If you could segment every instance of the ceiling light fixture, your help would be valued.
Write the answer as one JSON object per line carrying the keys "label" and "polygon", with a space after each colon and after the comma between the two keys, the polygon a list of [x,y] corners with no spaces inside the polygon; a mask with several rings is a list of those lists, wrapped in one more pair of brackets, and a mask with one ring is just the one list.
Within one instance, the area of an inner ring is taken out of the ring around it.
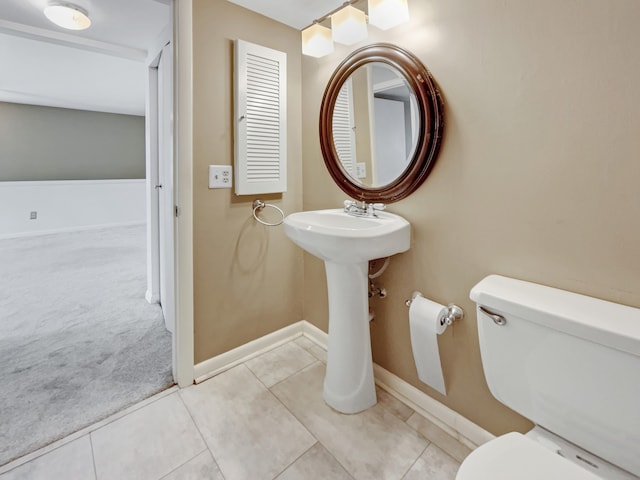
{"label": "ceiling light fixture", "polygon": [[334,42],[346,45],[351,45],[367,38],[368,34],[366,22],[366,16],[364,12],[349,5],[339,10],[331,16],[331,30]]}
{"label": "ceiling light fixture", "polygon": [[369,14],[369,20],[370,24],[382,30],[386,30],[409,21],[409,14],[407,0],[368,0]]}
{"label": "ceiling light fixture", "polygon": [[45,16],[52,22],[60,27],[72,30],[82,30],[86,29],[91,25],[91,21],[88,16],[88,12],[75,4],[55,2],[57,3],[50,3],[44,10]]}
{"label": "ceiling light fixture", "polygon": [[302,53],[307,56],[320,57],[327,55],[333,52],[334,48],[331,30],[328,28],[323,26],[318,23],[313,24],[302,31]]}
{"label": "ceiling light fixture", "polygon": [[[367,26],[367,15],[362,11],[352,6],[362,0],[348,0],[344,4],[318,19],[311,25],[302,30],[302,53],[309,56],[322,57],[334,51],[333,42],[350,45],[366,39],[368,35]],[[409,21],[409,14],[407,0],[368,0],[369,23],[383,31]],[[325,21],[331,18],[331,29],[320,24]]]}

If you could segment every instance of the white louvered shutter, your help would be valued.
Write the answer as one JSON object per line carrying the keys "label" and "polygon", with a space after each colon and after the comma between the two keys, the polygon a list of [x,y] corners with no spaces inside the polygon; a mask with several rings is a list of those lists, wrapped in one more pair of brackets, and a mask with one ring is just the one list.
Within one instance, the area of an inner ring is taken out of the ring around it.
{"label": "white louvered shutter", "polygon": [[355,139],[355,125],[353,109],[352,81],[350,77],[343,85],[337,97],[334,108],[332,125],[333,127],[333,137],[334,143],[338,157],[343,167],[351,176],[355,177],[356,146]]}
{"label": "white louvered shutter", "polygon": [[235,45],[235,86],[234,90],[235,104],[235,189],[236,195],[285,192],[287,187],[286,170],[286,132],[287,128],[286,115],[286,53],[237,39]]}

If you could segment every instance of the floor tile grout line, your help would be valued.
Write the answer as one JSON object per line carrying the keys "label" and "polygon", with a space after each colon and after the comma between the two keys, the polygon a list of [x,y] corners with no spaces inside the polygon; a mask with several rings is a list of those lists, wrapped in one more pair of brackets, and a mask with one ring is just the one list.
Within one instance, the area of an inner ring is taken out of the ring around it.
{"label": "floor tile grout line", "polygon": [[314,357],[314,360],[310,363],[293,372],[285,378],[282,379],[270,386],[268,386],[258,377],[256,373],[252,371],[250,367],[248,365],[247,367],[266,388],[269,389],[285,381],[301,372],[307,368],[315,364],[320,362],[321,363],[322,362]]}
{"label": "floor tile grout line", "polygon": [[[264,351],[256,352],[252,353],[241,359],[235,360],[226,365],[215,370],[215,373],[209,373],[200,376],[194,380],[194,385],[200,384],[212,378],[214,378],[240,365],[241,365],[283,346],[296,340],[304,335],[304,333],[299,332],[290,337],[278,341],[270,346],[264,347]],[[305,351],[309,350],[303,348]]]}
{"label": "floor tile grout line", "polygon": [[433,446],[439,450],[445,455],[449,457],[456,463],[459,465],[463,462],[461,461],[456,458],[450,453],[439,445],[432,441],[429,441],[429,446]]}
{"label": "floor tile grout line", "polygon": [[323,365],[323,364],[320,359],[315,359],[313,362],[293,373],[286,378],[277,382],[270,387],[266,387],[270,390],[275,387],[294,376],[299,374],[305,370],[309,369],[311,367],[316,366],[316,364],[320,364]]}
{"label": "floor tile grout line", "polygon": [[[417,432],[417,430],[407,423],[405,419],[404,419],[399,415],[395,413],[392,409],[383,404],[378,400],[377,399],[376,405],[380,404],[380,407],[390,414],[394,416],[403,423],[404,423],[411,429]],[[378,386],[376,384],[376,388],[379,388],[384,391],[384,389],[382,389]],[[414,412],[412,409],[412,414],[407,418],[410,418]],[[376,392],[376,396],[378,397],[377,394]]]}
{"label": "floor tile grout line", "polygon": [[312,354],[306,349],[296,344],[300,348],[305,352],[309,354],[313,358],[312,362],[304,366],[293,372],[289,375],[270,386],[265,383],[258,376],[248,364],[249,362],[274,351],[278,348],[281,348],[290,343],[296,343],[295,340],[292,340],[279,346],[260,355],[241,363],[240,365],[245,365],[247,369],[251,371],[256,378],[268,389],[295,375],[306,368],[319,360]]}
{"label": "floor tile grout line", "polygon": [[[419,437],[425,440],[426,444],[424,448],[401,478],[403,478],[432,442],[416,429],[407,423],[407,421],[398,416],[389,408],[381,404],[380,403],[381,408],[407,426],[411,430],[415,432]],[[354,478],[346,466],[341,463],[331,452],[308,428],[300,418],[299,418],[272,392],[275,397],[305,428],[323,447],[342,467],[352,478]],[[316,361],[309,365],[292,374],[286,378],[275,384],[271,387],[266,387],[270,390],[274,387],[297,374],[317,364],[323,364],[322,360],[318,359]],[[416,412],[412,410],[413,413],[406,419],[408,420]],[[253,373],[253,372],[247,365],[247,369]],[[254,376],[260,380],[254,372]]]}
{"label": "floor tile grout line", "polygon": [[[265,386],[278,401],[307,431],[331,456],[344,470],[350,477],[354,478],[346,466],[341,463],[331,452],[309,429],[305,423],[279,399],[272,390],[273,388],[305,370],[317,366],[318,364],[323,365],[322,361],[318,359],[317,360],[286,377],[270,387],[267,387],[264,383],[252,369],[244,362],[240,364],[245,366],[248,371],[256,378],[261,385]],[[405,420],[394,413],[392,409],[384,405],[380,404],[381,408],[404,424],[420,438],[424,440],[426,444],[420,453],[400,478],[404,478],[430,445],[436,446],[445,454],[457,462],[457,460],[445,450],[408,423],[408,419],[415,414],[420,416],[420,414],[411,409],[412,413]],[[274,477],[274,479],[288,469],[296,460],[295,460]],[[303,453],[298,459],[305,454]]]}
{"label": "floor tile grout line", "polygon": [[275,480],[287,470],[292,466],[305,455],[316,445],[320,443],[318,439],[314,436],[313,438],[317,441],[311,445],[308,449],[303,452],[297,457],[287,465],[278,473],[274,476],[273,475],[272,480]]}
{"label": "floor tile grout line", "polygon": [[[189,407],[182,396],[179,390],[178,395],[188,414],[195,426],[205,446],[205,449],[208,450],[221,475],[225,480],[226,476],[221,467],[203,434]],[[194,388],[197,386],[195,385],[186,388]]]}
{"label": "floor tile grout line", "polygon": [[[412,417],[415,414],[421,416],[419,413],[410,408],[412,413],[405,419],[394,413],[392,409],[378,402],[381,408],[404,424],[420,438],[424,440],[426,443],[425,447],[408,468],[401,478],[404,478],[406,475],[430,445],[433,445],[440,449],[443,453],[452,458],[455,462],[460,463],[454,457],[441,447],[423,434],[414,427],[408,423],[408,419]],[[317,364],[317,363],[324,364],[319,358],[317,361],[305,367],[269,388],[270,389],[299,373]],[[318,441],[327,451],[343,468],[352,478],[354,478],[349,471],[331,452],[319,439]],[[295,418],[308,430],[307,426],[276,396],[276,397]],[[401,404],[406,405],[402,401],[398,400]],[[313,433],[309,431],[314,437]]]}
{"label": "floor tile grout line", "polygon": [[400,478],[400,480],[404,480],[407,475],[412,469],[413,467],[419,460],[424,454],[431,444],[432,443],[428,440],[427,439],[427,443],[423,450],[420,453]]}
{"label": "floor tile grout line", "polygon": [[[305,351],[310,352],[310,351],[314,346],[318,346],[316,343],[311,340],[303,333],[301,333],[301,335],[292,341],[305,350]],[[303,338],[305,339],[311,343],[311,347],[305,347],[299,344],[296,340],[301,339],[299,338]]]}
{"label": "floor tile grout line", "polygon": [[[305,423],[293,413],[286,404],[268,387],[269,392],[285,409],[287,411],[301,424],[304,428],[316,441],[321,443],[317,437],[311,432]],[[299,372],[298,373],[310,367],[312,365],[306,367]],[[314,364],[319,362],[314,362],[313,366]]]}
{"label": "floor tile grout line", "polygon": [[177,466],[167,473],[161,476],[158,480],[162,480],[164,479],[176,471],[196,458],[203,453],[209,450],[207,446],[205,441],[205,448],[189,459]]}
{"label": "floor tile grout line", "polygon": [[[308,426],[281,400],[276,394],[269,389],[271,393],[296,420],[302,425],[305,429],[331,456],[343,469],[352,479],[356,479],[355,478],[350,471],[343,463],[338,460],[328,447],[324,444],[310,431]],[[299,373],[319,363],[322,364],[321,360],[317,360],[317,361],[296,373]]]}
{"label": "floor tile grout line", "polygon": [[[415,432],[429,442],[429,444],[436,447],[459,464],[462,463],[454,455],[450,453],[448,448],[446,448],[439,442],[433,440],[408,423],[409,418],[413,418],[413,414],[405,421],[406,425],[415,431]],[[456,443],[465,447],[467,446],[461,443],[458,439],[449,434],[445,431],[443,431],[443,434],[448,436]],[[429,421],[419,413],[414,411],[414,414]],[[436,424],[435,427],[439,428]]]}
{"label": "floor tile grout line", "polygon": [[94,475],[95,479],[98,480],[97,468],[96,466],[94,449],[93,444],[92,436],[90,431],[87,435],[90,443],[92,460]]}
{"label": "floor tile grout line", "polygon": [[[313,438],[318,442],[320,441],[317,438],[299,418],[286,406],[271,389],[273,387],[266,387],[265,387],[271,396],[288,411],[309,434]],[[317,363],[320,361],[316,361],[311,364],[295,373],[297,374]],[[264,385],[260,380],[252,371],[249,367],[245,366],[263,386]],[[283,382],[279,382],[272,386],[274,387]],[[287,378],[291,378],[294,374],[293,374]]]}
{"label": "floor tile grout line", "polygon": [[21,466],[26,464],[63,447],[110,424],[121,419],[138,410],[152,404],[180,389],[175,385],[109,416],[93,424],[87,426],[47,445],[5,464],[0,467],[0,475],[12,471]]}
{"label": "floor tile grout line", "polygon": [[[286,466],[286,467],[273,477],[273,479],[280,475],[301,457],[311,449],[315,444],[319,443],[322,445],[320,441],[317,438],[299,418],[276,396],[274,392],[272,392],[270,387],[267,387],[253,371],[245,364],[250,360],[246,360],[246,361],[239,364],[232,368],[236,368],[242,366],[257,380],[259,384],[263,386],[268,393],[290,414],[307,432],[315,441],[307,450],[300,455],[292,462]],[[196,426],[202,437],[202,435],[196,421],[192,418],[191,412],[188,407],[184,401],[185,400],[181,398],[191,417],[196,425]],[[215,458],[215,455],[209,450],[219,470],[224,478],[224,473]],[[313,363],[292,374],[288,378],[317,363],[319,363],[319,360],[315,360]],[[203,436],[203,440],[208,448],[208,443],[207,443]],[[322,446],[326,449],[326,447]]]}

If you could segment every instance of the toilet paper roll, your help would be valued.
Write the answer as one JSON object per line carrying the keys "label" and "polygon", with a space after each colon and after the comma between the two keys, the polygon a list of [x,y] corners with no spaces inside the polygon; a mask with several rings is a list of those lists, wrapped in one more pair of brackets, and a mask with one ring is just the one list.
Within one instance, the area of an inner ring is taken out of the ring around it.
{"label": "toilet paper roll", "polygon": [[443,320],[447,317],[448,312],[446,307],[421,296],[416,296],[411,303],[409,311],[410,333],[413,354],[417,369],[419,379],[446,396],[446,392],[437,341],[437,335],[441,334],[447,328]]}

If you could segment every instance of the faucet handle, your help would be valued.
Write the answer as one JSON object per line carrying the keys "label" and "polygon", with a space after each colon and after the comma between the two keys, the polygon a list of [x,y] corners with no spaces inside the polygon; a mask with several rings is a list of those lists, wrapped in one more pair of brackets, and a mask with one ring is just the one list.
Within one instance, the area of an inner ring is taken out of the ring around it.
{"label": "faucet handle", "polygon": [[381,211],[386,209],[386,205],[383,203],[375,203],[371,205],[373,209],[373,210],[377,210]]}

